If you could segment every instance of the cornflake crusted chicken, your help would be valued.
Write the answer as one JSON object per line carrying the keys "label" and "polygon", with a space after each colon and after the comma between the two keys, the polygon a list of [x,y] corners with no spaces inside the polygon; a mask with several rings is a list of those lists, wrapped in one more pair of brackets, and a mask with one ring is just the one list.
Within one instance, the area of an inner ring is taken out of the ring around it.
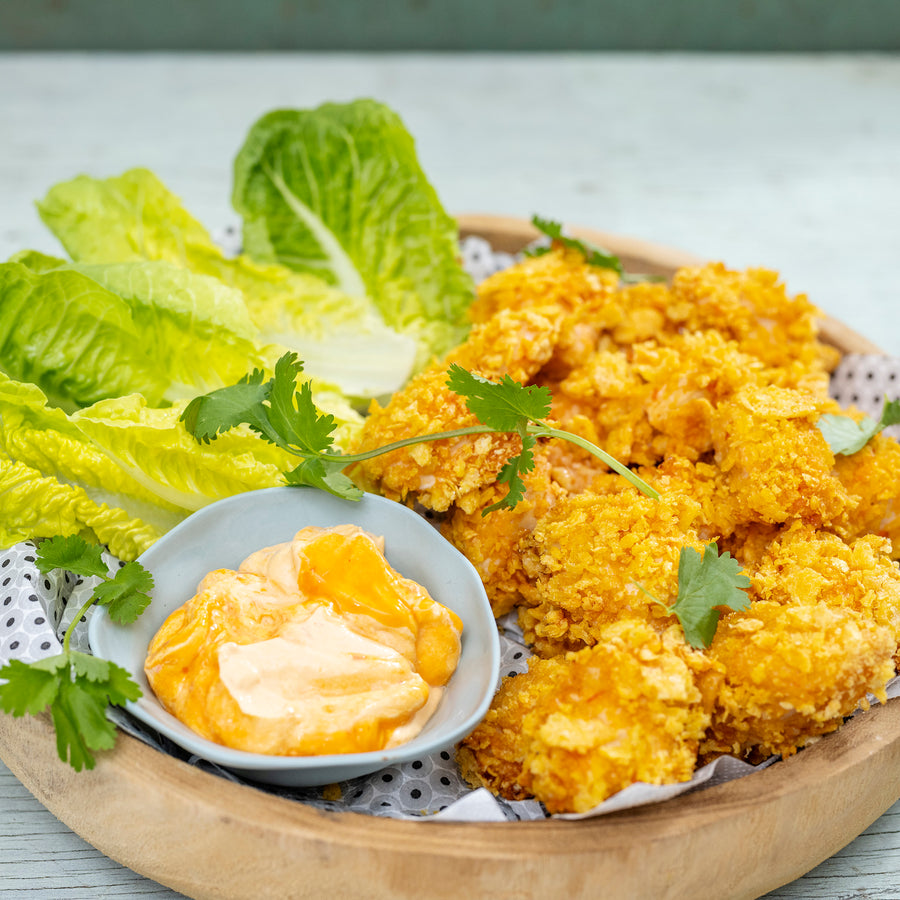
{"label": "cornflake crusted chicken", "polygon": [[[476,424],[460,398],[446,388],[447,368],[453,361],[492,381],[507,375],[524,384],[550,387],[553,399],[549,422],[597,443],[661,492],[659,502],[648,498],[590,454],[569,443],[539,440],[520,504],[481,515],[507,491],[495,479],[503,464],[522,447],[517,436],[483,435],[419,445],[358,465],[352,474],[364,487],[441,513],[443,533],[477,566],[497,617],[516,610],[526,641],[534,652],[527,674],[505,679],[486,718],[459,747],[460,770],[468,781],[509,799],[538,798],[550,812],[586,811],[634,781],[661,783],[688,780],[697,765],[724,753],[755,761],[774,753],[787,755],[836,727],[872,694],[880,698],[900,656],[900,488],[898,443],[880,434],[853,456],[835,456],[818,427],[822,414],[846,414],[827,395],[828,377],[839,355],[817,339],[816,310],[803,296],[789,297],[776,274],[763,269],[735,273],[718,264],[681,269],[669,283],[621,284],[613,271],[588,265],[579,250],[560,246],[490,277],[479,288],[470,338],[399,391],[384,408],[374,404],[359,450],[406,437]],[[751,581],[748,610],[724,610],[709,648],[692,649],[670,608],[678,595],[681,553],[701,553],[713,542],[733,555]]]}
{"label": "cornflake crusted chicken", "polygon": [[694,654],[673,628],[660,633],[648,624],[630,618],[608,625],[598,645],[551,659],[531,658],[528,673],[505,678],[487,718],[460,745],[458,757],[463,776],[474,785],[482,785],[510,800],[537,795],[550,812],[585,812],[615,792],[636,781],[657,784],[689,780],[695,767],[699,743],[711,719],[686,657]]}

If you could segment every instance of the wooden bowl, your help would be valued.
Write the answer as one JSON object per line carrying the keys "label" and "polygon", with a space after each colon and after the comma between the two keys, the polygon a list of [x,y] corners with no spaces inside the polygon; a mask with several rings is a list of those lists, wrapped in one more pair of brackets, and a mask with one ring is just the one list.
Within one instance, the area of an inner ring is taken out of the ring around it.
{"label": "wooden bowl", "polygon": [[[15,719],[0,714],[0,755],[11,770],[52,813],[105,854],[138,872],[193,898],[377,898],[387,900],[474,897],[556,900],[707,897],[751,900],[800,876],[854,839],[900,797],[900,702],[875,707],[793,757],[741,779],[654,805],[587,820],[501,823],[433,823],[401,821],[348,812],[328,813],[207,774],[121,733],[114,751],[100,754],[94,771],[77,773],[57,758],[53,732],[48,717]],[[665,274],[699,259],[677,251],[592,230],[572,231],[619,254],[628,270]],[[498,249],[517,250],[537,234],[527,222],[491,216],[461,216],[461,233],[483,235]],[[823,320],[823,336],[844,352],[878,353],[878,348],[839,322]]]}

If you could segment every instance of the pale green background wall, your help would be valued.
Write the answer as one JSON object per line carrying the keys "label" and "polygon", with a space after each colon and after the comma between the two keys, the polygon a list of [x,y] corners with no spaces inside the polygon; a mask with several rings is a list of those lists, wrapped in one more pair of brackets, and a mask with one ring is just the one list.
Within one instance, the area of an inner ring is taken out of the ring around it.
{"label": "pale green background wall", "polygon": [[446,50],[450,51],[533,50],[900,51],[900,0],[575,0],[200,0],[0,0],[0,50]]}

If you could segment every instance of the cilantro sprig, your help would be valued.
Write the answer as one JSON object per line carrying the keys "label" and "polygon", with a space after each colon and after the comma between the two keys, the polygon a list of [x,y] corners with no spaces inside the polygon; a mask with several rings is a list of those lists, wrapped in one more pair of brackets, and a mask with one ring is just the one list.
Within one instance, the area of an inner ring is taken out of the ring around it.
{"label": "cilantro sprig", "polygon": [[678,572],[678,593],[675,602],[670,605],[663,603],[642,585],[636,584],[648,597],[678,619],[688,643],[695,648],[708,648],[712,642],[720,616],[720,606],[742,611],[750,607],[750,600],[745,590],[752,585],[738,563],[727,550],[719,555],[717,544],[711,543],[705,546],[702,553],[691,547],[683,547],[680,554]]}
{"label": "cilantro sprig", "polygon": [[[533,214],[531,221],[532,225],[543,234],[551,239],[552,243],[576,250],[583,255],[587,265],[609,269],[617,273],[621,281],[628,283],[648,281],[665,281],[662,276],[626,272],[619,257],[607,250],[580,239],[564,234],[562,223]],[[524,251],[524,256],[537,257],[552,251],[552,246],[536,246],[528,248]]]}
{"label": "cilantro sprig", "polygon": [[[561,223],[533,214],[531,221],[532,225],[554,242],[571,249],[575,249],[583,255],[587,264],[615,271],[620,277],[624,275],[623,267],[619,258],[605,249],[594,246],[584,241],[565,235]],[[549,252],[550,247],[536,247],[527,251],[525,255],[538,256]]]}
{"label": "cilantro sprig", "polygon": [[150,602],[149,592],[153,586],[152,576],[137,562],[128,562],[110,577],[99,546],[91,544],[78,536],[52,538],[41,543],[36,553],[36,565],[43,574],[59,568],[84,577],[98,576],[101,580],[74,617],[64,636],[61,654],[29,663],[13,659],[0,670],[0,708],[14,716],[38,715],[49,708],[56,734],[58,756],[78,771],[96,766],[92,751],[111,749],[115,742],[115,727],[106,717],[106,707],[136,700],[141,696],[141,690],[125,669],[107,660],[71,649],[70,642],[75,626],[94,604],[106,606],[112,621],[121,624],[132,624]]}
{"label": "cilantro sprig", "polygon": [[819,429],[834,455],[852,455],[864,447],[874,436],[887,427],[900,423],[900,400],[889,401],[886,396],[881,415],[877,421],[866,415],[859,423],[847,416],[828,414],[822,415],[817,423]]}
{"label": "cilantro sprig", "polygon": [[498,475],[498,481],[508,485],[508,492],[501,500],[484,510],[484,515],[499,508],[512,508],[525,496],[524,476],[534,468],[533,449],[539,437],[565,439],[589,451],[647,495],[658,500],[658,493],[619,461],[589,441],[567,431],[550,427],[543,420],[550,412],[551,397],[548,388],[522,385],[506,375],[499,381],[491,381],[454,364],[448,370],[447,387],[464,398],[469,411],[480,421],[479,425],[407,438],[356,454],[345,454],[335,449],[332,434],[336,426],[334,417],[317,412],[308,381],[296,386],[304,367],[296,353],[288,352],[279,359],[269,380],[257,369],[235,384],[192,399],[181,416],[186,428],[198,441],[208,443],[222,433],[243,423],[268,441],[301,459],[299,465],[283,474],[289,485],[312,485],[344,499],[359,500],[364,494],[342,471],[349,465],[419,443],[486,433],[515,433],[521,437],[522,449],[508,460]]}

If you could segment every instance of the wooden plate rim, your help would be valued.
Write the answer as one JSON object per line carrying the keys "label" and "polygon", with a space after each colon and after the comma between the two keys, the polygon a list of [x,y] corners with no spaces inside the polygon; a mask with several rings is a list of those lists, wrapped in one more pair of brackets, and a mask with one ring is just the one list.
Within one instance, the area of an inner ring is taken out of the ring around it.
{"label": "wooden plate rim", "polygon": [[[485,896],[531,898],[596,896],[599,884],[608,898],[703,896],[713,884],[719,897],[754,898],[796,878],[852,840],[900,797],[900,704],[899,700],[874,708],[792,758],[744,778],[655,805],[579,822],[552,820],[522,823],[425,823],[373,817],[352,812],[328,813],[220,778],[154,750],[122,733],[114,750],[100,755],[95,770],[76,774],[57,758],[52,728],[47,717],[16,719],[0,714],[0,756],[25,786],[66,825],[116,861],[193,898],[233,898],[358,896],[376,898]],[[664,273],[701,260],[681,251],[591,229],[573,228],[573,232],[618,253],[629,270]],[[459,217],[461,233],[486,236],[499,249],[517,250],[537,234],[524,220],[478,214]],[[824,317],[823,333],[844,352],[881,352],[843,324]]]}

